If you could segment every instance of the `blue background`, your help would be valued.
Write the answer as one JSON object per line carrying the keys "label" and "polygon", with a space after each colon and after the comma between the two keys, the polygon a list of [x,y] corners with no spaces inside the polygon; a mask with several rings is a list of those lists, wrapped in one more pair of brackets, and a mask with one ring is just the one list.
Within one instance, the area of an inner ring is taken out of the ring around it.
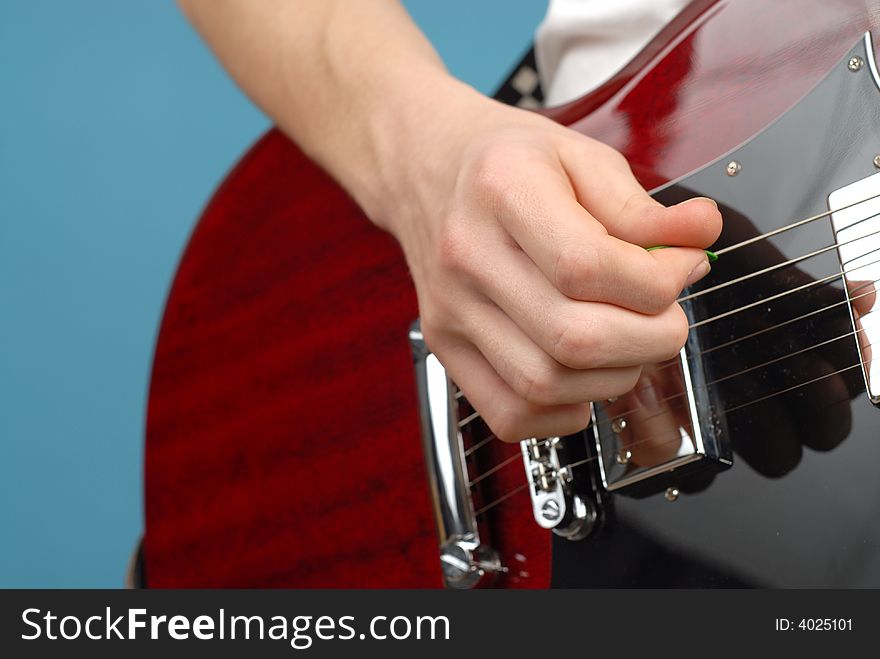
{"label": "blue background", "polygon": [[[228,168],[269,123],[231,83],[171,2],[155,0],[119,1],[4,0],[0,6],[0,453],[0,587],[114,587],[122,585],[126,563],[142,527],[142,448],[146,396],[154,340],[164,301],[180,253],[201,207]],[[409,0],[408,7],[455,74],[485,91],[491,91],[525,48],[547,5],[543,2]]]}

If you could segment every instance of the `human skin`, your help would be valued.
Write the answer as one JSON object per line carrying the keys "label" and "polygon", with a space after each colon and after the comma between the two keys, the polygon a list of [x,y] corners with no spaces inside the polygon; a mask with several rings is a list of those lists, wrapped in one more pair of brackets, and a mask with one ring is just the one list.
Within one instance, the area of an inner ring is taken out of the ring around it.
{"label": "human skin", "polygon": [[[666,208],[653,200],[635,180],[625,159],[613,149],[536,114],[497,103],[453,77],[397,0],[180,0],[181,7],[238,84],[306,154],[328,171],[353,197],[373,223],[393,234],[401,245],[414,280],[425,341],[497,437],[507,441],[569,434],[587,426],[590,401],[621,395],[636,386],[643,366],[677,355],[687,337],[687,320],[676,300],[681,290],[709,272],[705,251],[721,233],[721,217],[713,201],[700,198]],[[654,245],[676,246],[648,252],[643,248]]]}

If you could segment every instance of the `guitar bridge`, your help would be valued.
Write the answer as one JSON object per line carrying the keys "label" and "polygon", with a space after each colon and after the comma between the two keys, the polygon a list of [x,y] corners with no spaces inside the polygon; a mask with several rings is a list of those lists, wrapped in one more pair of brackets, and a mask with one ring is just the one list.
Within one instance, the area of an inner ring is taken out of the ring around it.
{"label": "guitar bridge", "polygon": [[[475,441],[469,428],[480,416],[472,410],[437,358],[427,347],[417,322],[408,335],[414,357],[421,415],[423,444],[440,547],[440,561],[447,587],[459,589],[476,587],[491,581],[496,576],[507,571],[497,550],[489,545],[478,524],[474,503],[475,487],[499,468],[513,463],[520,457],[515,454],[470,480],[468,476],[467,456],[487,442],[500,441],[489,436]],[[577,475],[590,470],[593,458],[584,458],[584,432],[570,438],[533,438],[520,442],[520,450],[525,470],[525,482],[519,489],[527,486],[531,498],[533,515],[538,525],[570,540],[580,540],[593,532],[599,518],[600,498],[595,492],[595,479]],[[507,497],[503,496],[479,509],[486,512]]]}
{"label": "guitar bridge", "polygon": [[590,534],[597,520],[597,512],[595,504],[573,492],[574,472],[568,465],[564,457],[563,439],[559,437],[541,439],[535,438],[523,440],[520,445],[532,503],[533,515],[538,525],[570,540],[580,540]]}
{"label": "guitar bridge", "polygon": [[414,358],[420,405],[423,445],[432,497],[436,525],[440,543],[440,561],[446,587],[458,589],[473,588],[491,581],[494,576],[507,570],[500,561],[498,552],[486,543],[479,530],[469,483],[461,425],[458,390],[448,377],[443,366],[427,347],[417,322],[411,330],[409,336]]}

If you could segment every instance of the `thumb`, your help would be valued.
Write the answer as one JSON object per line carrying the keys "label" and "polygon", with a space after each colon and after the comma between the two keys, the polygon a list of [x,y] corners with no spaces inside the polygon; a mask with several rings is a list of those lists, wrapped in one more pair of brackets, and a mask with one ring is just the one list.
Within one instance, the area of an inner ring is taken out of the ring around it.
{"label": "thumb", "polygon": [[[713,244],[720,234],[722,223],[721,216],[716,203],[710,199],[702,197],[696,197],[669,207],[662,206],[643,192],[632,196],[615,212],[609,212],[607,219],[598,218],[610,233],[621,239],[645,247],[661,245],[706,248]],[[645,197],[651,201],[646,203]]]}
{"label": "thumb", "polygon": [[597,219],[613,237],[644,247],[663,245],[704,248],[709,246],[720,236],[722,219],[716,203],[711,199],[698,197],[667,207],[654,200],[637,181],[625,159],[617,152],[605,146],[601,148],[579,151],[579,155],[573,160],[569,157],[563,164],[567,171],[579,203]]}

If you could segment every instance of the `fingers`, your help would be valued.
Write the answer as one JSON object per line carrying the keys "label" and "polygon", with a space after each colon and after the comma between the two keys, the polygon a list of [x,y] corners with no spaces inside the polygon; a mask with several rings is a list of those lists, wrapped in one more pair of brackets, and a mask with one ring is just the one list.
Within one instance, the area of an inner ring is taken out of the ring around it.
{"label": "fingers", "polygon": [[[671,305],[684,288],[708,273],[709,267],[705,252],[696,248],[672,248],[648,252],[643,248],[610,235],[603,225],[579,204],[563,174],[544,164],[539,164],[530,169],[530,178],[519,182],[517,194],[506,197],[496,210],[502,225],[552,284],[565,295],[573,299],[606,302],[644,313],[657,313]],[[675,243],[668,239],[663,244]]]}
{"label": "fingers", "polygon": [[504,441],[513,442],[532,437],[560,436],[577,432],[586,427],[589,421],[590,407],[588,403],[546,406],[530,403],[519,396],[501,378],[476,347],[464,341],[445,336],[441,342],[425,336],[429,346],[434,350],[450,376],[462,390],[474,408],[479,411],[484,420],[495,435]]}
{"label": "fingers", "polygon": [[668,208],[655,201],[636,180],[627,162],[619,153],[607,146],[592,142],[588,145],[580,145],[560,150],[561,161],[569,177],[579,203],[601,222],[611,235],[621,240],[645,247],[660,245],[671,245],[703,248],[708,247],[717,240],[722,228],[721,216],[716,203],[708,198],[694,198]]}
{"label": "fingers", "polygon": [[468,326],[465,331],[495,371],[518,396],[529,403],[545,406],[582,403],[613,396],[620,396],[632,389],[637,382],[641,369],[638,365],[619,368],[594,368],[587,370],[578,370],[563,366],[538,346],[498,307],[487,301],[463,310]]}
{"label": "fingers", "polygon": [[[619,153],[554,126],[543,142],[524,137],[479,143],[470,150],[449,197],[440,204],[444,218],[435,231],[409,233],[401,240],[417,284],[425,339],[496,435],[506,440],[574,433],[587,425],[590,400],[622,395],[634,387],[643,364],[662,361],[677,354],[687,337],[688,323],[676,301],[682,290],[710,271],[703,248],[716,238],[721,225],[716,206],[703,200],[667,209],[652,200],[637,183]],[[557,139],[587,149],[572,161],[558,149]],[[651,245],[667,245],[667,249],[647,252]]]}
{"label": "fingers", "polygon": [[610,236],[592,245],[571,242],[560,246],[552,280],[560,291],[572,299],[605,302],[642,313],[656,314],[674,304],[684,288],[691,285],[709,273],[710,267],[705,252],[691,248],[672,248],[648,252],[637,246]]}
{"label": "fingers", "polygon": [[528,338],[559,364],[576,369],[636,366],[663,361],[676,355],[687,340],[688,322],[679,304],[672,304],[658,314],[650,316],[607,304],[572,300],[561,294],[545,279],[532,261],[517,248],[498,249],[481,273],[475,273],[479,289],[506,313]]}

